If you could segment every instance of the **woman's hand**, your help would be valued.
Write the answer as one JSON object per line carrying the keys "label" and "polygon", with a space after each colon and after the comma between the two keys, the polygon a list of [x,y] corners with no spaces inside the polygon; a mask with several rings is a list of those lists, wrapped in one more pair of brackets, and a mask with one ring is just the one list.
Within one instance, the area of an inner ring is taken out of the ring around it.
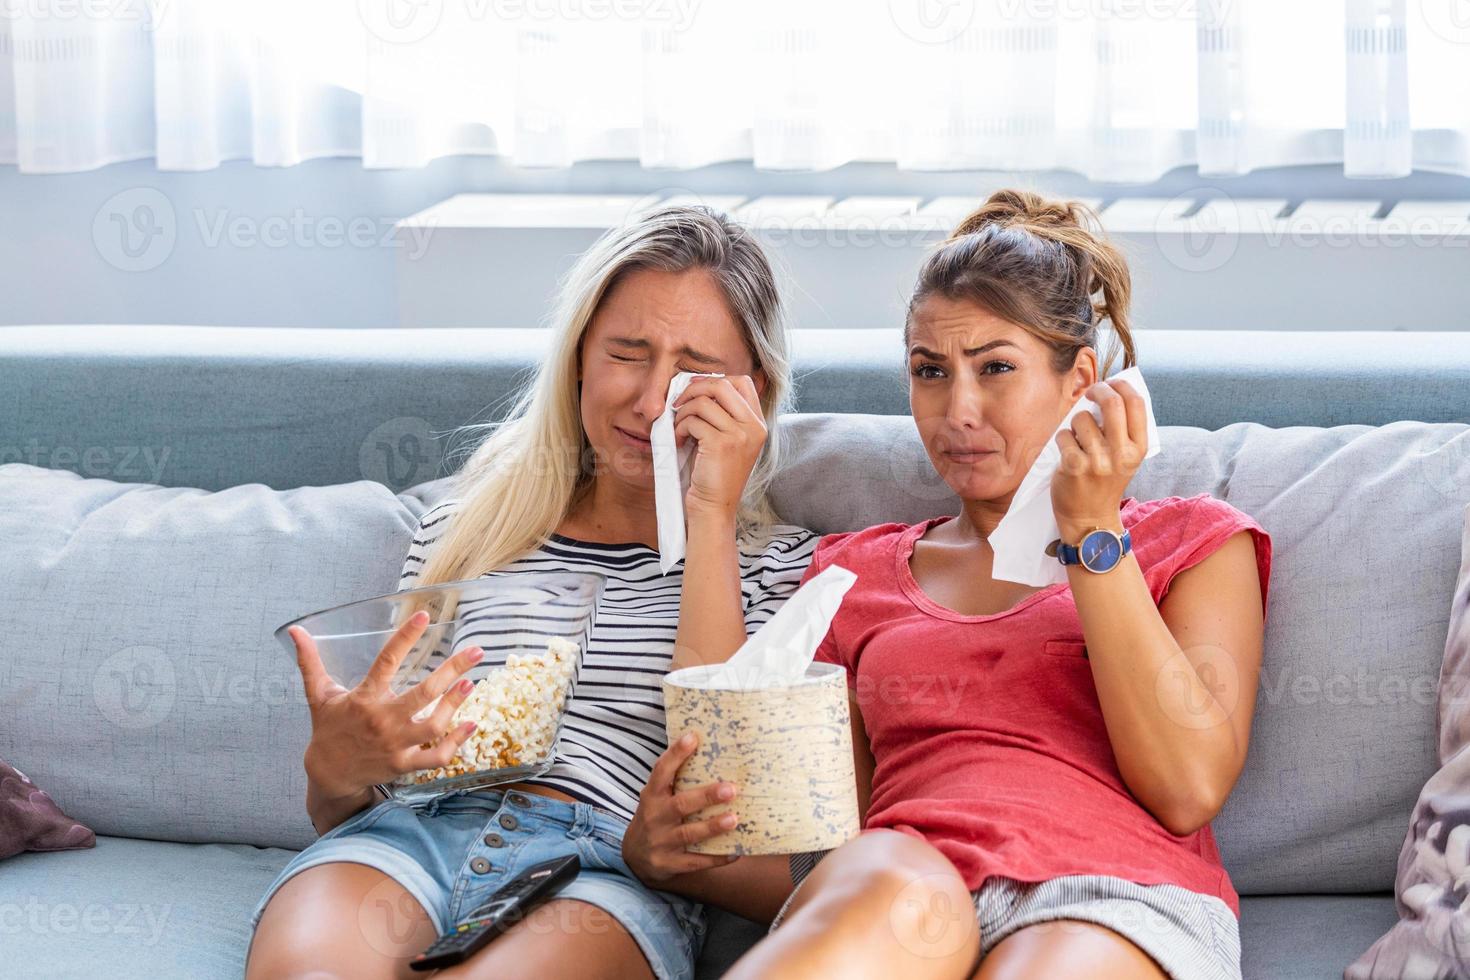
{"label": "woman's hand", "polygon": [[1085,394],[1101,405],[1102,425],[1088,411],[1078,411],[1069,428],[1058,432],[1056,438],[1062,457],[1051,487],[1053,509],[1064,543],[1075,545],[1082,534],[1096,526],[1121,530],[1119,511],[1121,499],[1147,451],[1147,414],[1143,398],[1124,380],[1098,382]]}
{"label": "woman's hand", "polygon": [[683,818],[708,806],[728,802],[736,796],[736,787],[729,783],[714,783],[675,793],[673,786],[678,769],[697,747],[698,736],[691,732],[682,736],[659,757],[640,796],[637,810],[623,837],[622,856],[629,867],[644,884],[657,888],[678,875],[726,865],[738,859],[736,855],[710,855],[687,853],[686,847],[732,829],[739,820],[733,811],[703,821],[685,823]]}
{"label": "woman's hand", "polygon": [[[327,798],[344,799],[407,772],[446,765],[476,726],[470,721],[445,735],[455,711],[474,686],[468,678],[454,680],[483,656],[479,647],[464,648],[403,694],[394,695],[389,684],[405,656],[427,626],[429,615],[421,611],[405,622],[385,644],[362,681],[350,691],[332,679],[322,665],[314,639],[299,625],[288,630],[295,645],[312,723],[312,735],[303,759],[308,776]],[[441,700],[423,720],[413,721],[412,716],[442,694]]]}
{"label": "woman's hand", "polygon": [[703,511],[716,514],[722,519],[736,514],[749,476],[766,440],[767,430],[757,390],[751,376],[695,377],[675,402],[674,431],[676,446],[691,436],[698,442],[686,500],[686,510],[693,516]]}

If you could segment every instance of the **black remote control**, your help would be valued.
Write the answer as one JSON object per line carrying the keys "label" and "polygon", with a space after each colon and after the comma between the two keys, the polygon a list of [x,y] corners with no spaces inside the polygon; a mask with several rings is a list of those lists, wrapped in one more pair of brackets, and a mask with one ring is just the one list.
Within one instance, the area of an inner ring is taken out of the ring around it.
{"label": "black remote control", "polygon": [[497,891],[465,920],[408,963],[412,969],[423,971],[443,968],[462,962],[522,918],[533,908],[546,900],[578,874],[581,865],[576,854],[535,865]]}

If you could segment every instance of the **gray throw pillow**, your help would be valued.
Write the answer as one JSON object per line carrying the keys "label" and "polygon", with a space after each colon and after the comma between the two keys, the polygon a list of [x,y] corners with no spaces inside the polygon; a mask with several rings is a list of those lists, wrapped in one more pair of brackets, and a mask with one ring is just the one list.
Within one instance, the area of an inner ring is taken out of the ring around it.
{"label": "gray throw pillow", "polygon": [[277,626],[297,616],[339,603],[393,591],[419,517],[447,486],[447,478],[397,493],[374,481],[278,490],[256,482],[215,492],[86,478],[71,472],[15,463],[0,465],[0,539],[7,564],[0,587],[0,756],[25,770],[98,835],[303,848],[317,838],[306,813],[302,758],[311,727],[295,660],[271,635]]}

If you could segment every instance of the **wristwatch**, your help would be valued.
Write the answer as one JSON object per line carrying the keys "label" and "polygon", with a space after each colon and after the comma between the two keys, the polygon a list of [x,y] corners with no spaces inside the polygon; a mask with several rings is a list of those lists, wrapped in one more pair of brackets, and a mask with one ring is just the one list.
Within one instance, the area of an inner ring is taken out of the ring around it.
{"label": "wristwatch", "polygon": [[1116,567],[1131,550],[1131,533],[1126,528],[1121,535],[1111,529],[1098,527],[1086,533],[1077,546],[1072,546],[1055,539],[1047,548],[1045,553],[1055,556],[1062,565],[1081,565],[1089,571],[1100,574],[1105,573]]}

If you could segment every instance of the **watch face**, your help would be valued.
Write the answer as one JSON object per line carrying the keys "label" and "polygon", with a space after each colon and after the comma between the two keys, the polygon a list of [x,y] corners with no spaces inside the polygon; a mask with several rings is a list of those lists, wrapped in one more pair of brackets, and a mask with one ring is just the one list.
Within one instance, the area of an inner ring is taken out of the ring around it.
{"label": "watch face", "polygon": [[1104,571],[1111,569],[1121,558],[1121,542],[1116,536],[1104,530],[1096,530],[1088,534],[1081,542],[1078,550],[1081,561],[1089,570]]}

